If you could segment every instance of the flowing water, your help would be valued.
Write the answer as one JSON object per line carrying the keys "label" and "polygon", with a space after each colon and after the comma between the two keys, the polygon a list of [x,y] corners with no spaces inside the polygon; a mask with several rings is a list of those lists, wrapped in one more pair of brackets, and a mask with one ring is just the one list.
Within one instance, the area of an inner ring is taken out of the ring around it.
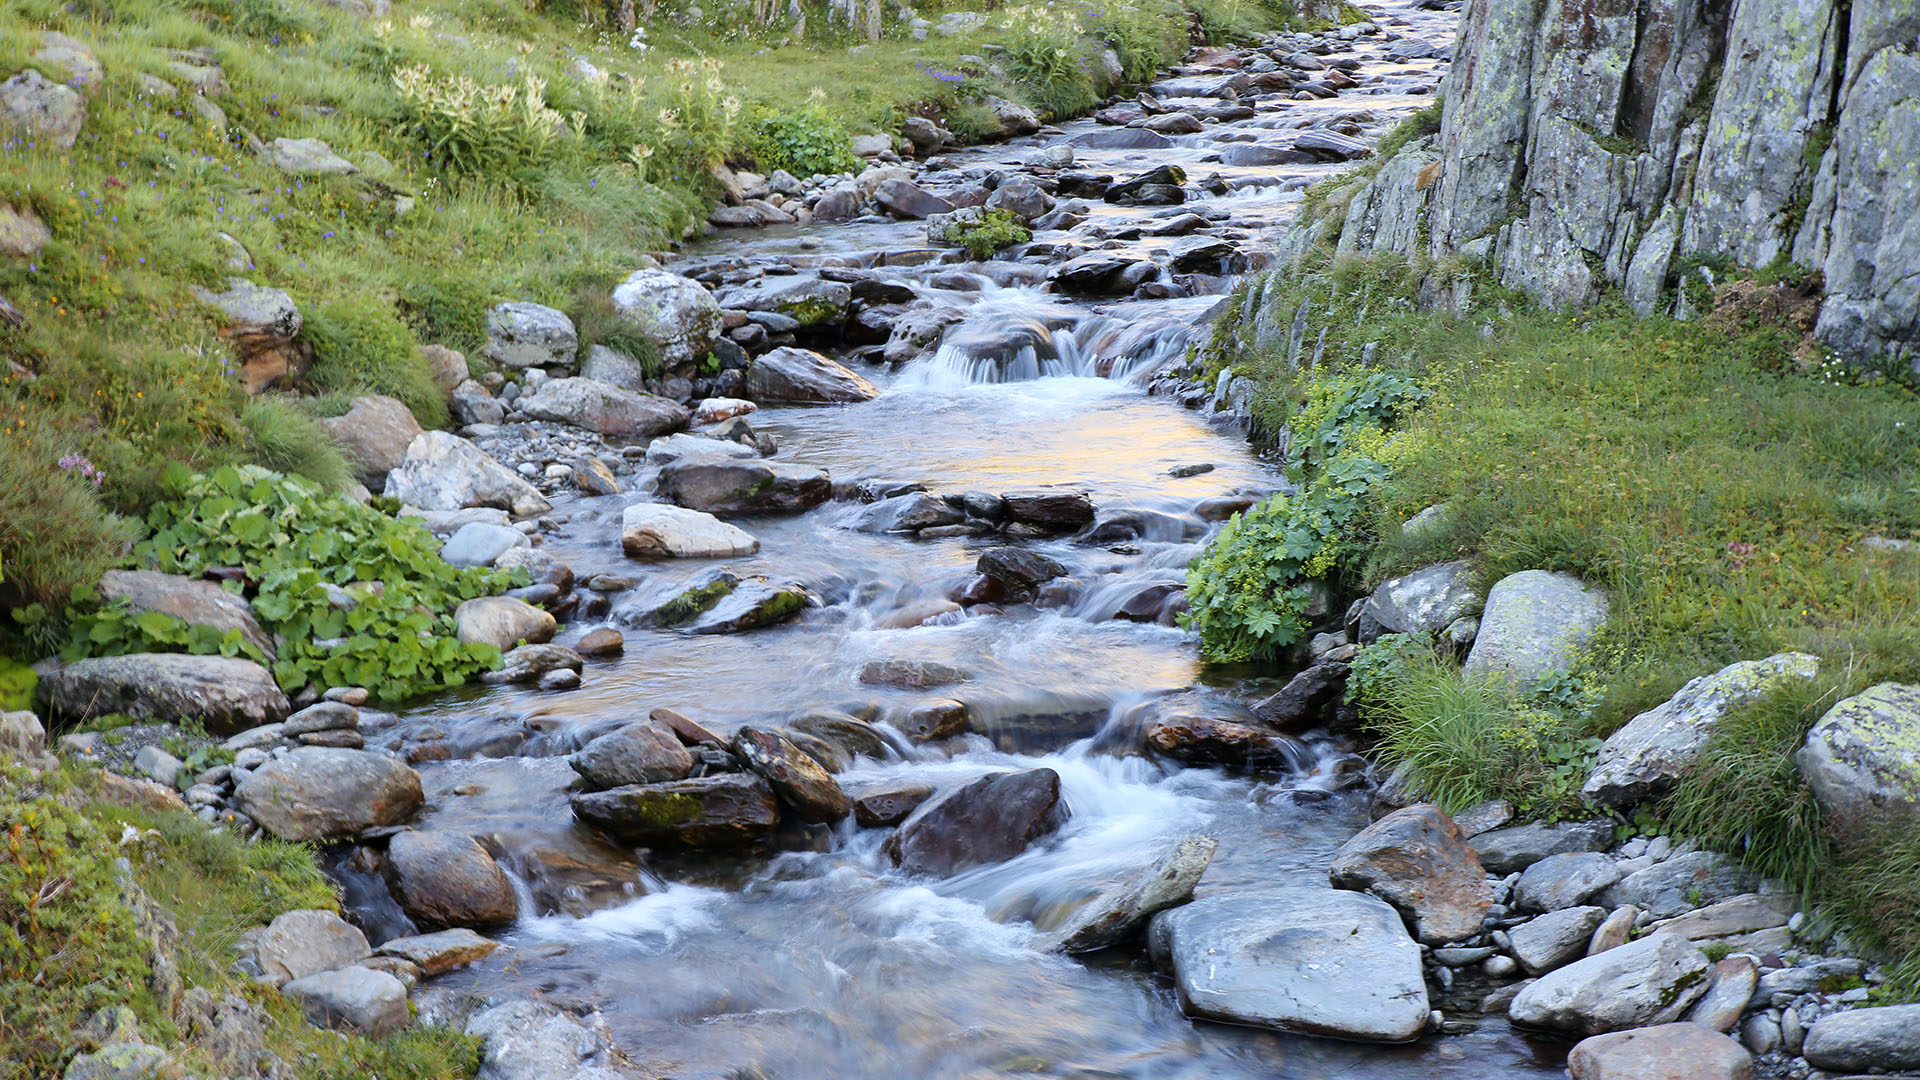
{"label": "flowing water", "polygon": [[[751,420],[780,439],[780,458],[828,468],[837,481],[921,482],[936,493],[1056,485],[1086,490],[1102,512],[1140,510],[1149,523],[1139,538],[1105,548],[1061,540],[1033,545],[1070,566],[1072,587],[1051,607],[922,617],[968,577],[987,540],[924,541],[852,531],[858,503],[836,501],[803,515],[742,521],[763,547],[727,569],[807,584],[823,604],[783,627],[709,637],[630,628],[623,657],[589,664],[580,690],[477,689],[409,713],[405,732],[444,731],[456,759],[422,765],[431,825],[489,837],[522,888],[522,918],[489,961],[434,983],[441,993],[530,988],[600,1008],[625,1052],[648,1073],[681,1078],[1122,1077],[1558,1077],[1560,1049],[1523,1040],[1499,1022],[1401,1047],[1360,1046],[1189,1021],[1136,946],[1075,959],[1036,950],[1037,933],[1183,835],[1203,831],[1221,842],[1198,895],[1229,895],[1266,885],[1323,883],[1330,853],[1369,819],[1350,749],[1323,737],[1301,740],[1291,769],[1251,778],[1143,758],[1135,706],[1170,691],[1243,701],[1260,687],[1208,677],[1184,631],[1112,617],[1146,587],[1177,584],[1213,524],[1198,511],[1207,500],[1275,491],[1281,479],[1234,434],[1144,391],[1146,376],[1183,353],[1193,328],[1220,296],[1090,306],[1044,293],[999,268],[903,267],[899,281],[968,313],[937,354],[894,371],[863,369],[883,390],[877,400],[847,407],[764,409]],[[748,860],[636,857],[574,826],[566,800],[567,753],[595,734],[668,705],[721,732],[806,711],[874,706],[886,716],[950,696],[966,701],[975,731],[951,752],[900,744],[887,761],[861,759],[839,779],[851,793],[901,778],[943,785],[993,770],[1045,767],[1058,771],[1072,818],[1058,835],[1013,860],[934,882],[894,872],[878,849],[886,833],[845,822],[830,836],[796,836],[795,851]],[[1231,191],[1178,209],[1221,217],[1249,251],[1330,165],[1232,169],[1204,160],[1231,139],[1282,140],[1284,123],[1363,112],[1370,136],[1425,102],[1435,62],[1390,63],[1376,41],[1359,46],[1369,92],[1280,106],[1153,151],[1081,150],[1079,167],[1125,176],[1168,162],[1228,179]],[[632,494],[562,503],[563,529],[546,544],[583,578],[604,570],[641,579],[615,608],[670,594],[711,567],[633,564],[619,553],[619,519]],[[783,228],[721,237],[694,253],[702,259],[842,256],[870,267],[925,245],[917,224],[867,224]],[[934,659],[966,670],[967,682],[927,693],[862,686],[856,675],[867,660]],[[1405,31],[1445,45],[1454,15],[1392,6]],[[1031,146],[970,150],[953,158],[960,170],[1022,160]],[[1095,205],[1095,221],[1139,222],[1167,212]],[[369,900],[362,918],[391,934],[400,916]],[[1213,470],[1177,479],[1170,470],[1192,464]]]}

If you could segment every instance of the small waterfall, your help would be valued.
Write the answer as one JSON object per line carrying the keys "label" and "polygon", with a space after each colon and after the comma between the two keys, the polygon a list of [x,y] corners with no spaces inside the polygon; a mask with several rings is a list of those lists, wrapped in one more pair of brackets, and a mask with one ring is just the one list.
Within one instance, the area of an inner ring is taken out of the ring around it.
{"label": "small waterfall", "polygon": [[908,369],[898,385],[906,389],[937,390],[984,384],[1018,382],[1057,377],[1096,378],[1138,382],[1184,356],[1195,328],[1192,323],[1163,314],[1137,312],[1092,314],[1033,289],[990,289],[972,309],[968,318],[947,331],[935,356]]}

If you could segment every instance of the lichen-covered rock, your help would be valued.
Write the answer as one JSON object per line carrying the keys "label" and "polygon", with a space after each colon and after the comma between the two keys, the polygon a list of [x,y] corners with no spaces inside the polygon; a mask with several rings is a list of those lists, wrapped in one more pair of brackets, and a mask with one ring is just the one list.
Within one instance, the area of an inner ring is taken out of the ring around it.
{"label": "lichen-covered rock", "polygon": [[661,362],[670,367],[692,362],[704,356],[720,332],[720,308],[711,293],[697,282],[660,269],[642,269],[627,277],[612,293],[612,305],[621,319],[661,346]]}
{"label": "lichen-covered rock", "polygon": [[754,774],[729,773],[664,783],[626,786],[572,796],[571,803],[577,817],[634,846],[659,847],[671,850],[737,850],[761,845],[772,833],[779,820],[779,807],[771,786]]}
{"label": "lichen-covered rock", "polygon": [[383,494],[420,509],[431,511],[455,511],[468,508],[492,507],[508,511],[516,517],[531,517],[547,512],[552,506],[537,489],[466,439],[441,431],[425,431],[410,442],[403,461],[388,474]]}
{"label": "lichen-covered rock", "polygon": [[1827,813],[1851,825],[1859,825],[1890,810],[1910,807],[1920,802],[1920,685],[1881,683],[1834,705],[1815,725],[1793,760]]}
{"label": "lichen-covered rock", "polygon": [[1604,595],[1569,575],[1533,570],[1507,576],[1489,590],[1479,630],[1461,673],[1471,679],[1487,679],[1525,687],[1542,677],[1561,674],[1571,669],[1588,643],[1606,620],[1608,608]]}
{"label": "lichen-covered rock", "polygon": [[1369,599],[1365,610],[1386,633],[1415,634],[1437,634],[1459,618],[1477,613],[1481,609],[1482,598],[1470,584],[1471,569],[1465,562],[1455,561],[1423,569],[1381,584]]}
{"label": "lichen-covered rock", "polygon": [[573,366],[578,348],[578,334],[571,320],[562,311],[530,302],[507,302],[496,305],[489,313],[487,321],[488,339],[482,354],[497,364],[510,368],[543,368],[554,374],[556,369],[567,370]]}
{"label": "lichen-covered rock", "polygon": [[245,776],[236,787],[234,799],[239,809],[272,835],[284,840],[311,841],[351,837],[372,828],[400,823],[424,801],[418,773],[395,758],[384,754],[343,748],[303,746],[271,759]]}
{"label": "lichen-covered rock", "polygon": [[1653,934],[1550,972],[1521,991],[1509,1005],[1509,1016],[1518,1024],[1572,1034],[1591,1035],[1672,1022],[1680,1018],[1707,990],[1711,963],[1690,941],[1673,934]]}

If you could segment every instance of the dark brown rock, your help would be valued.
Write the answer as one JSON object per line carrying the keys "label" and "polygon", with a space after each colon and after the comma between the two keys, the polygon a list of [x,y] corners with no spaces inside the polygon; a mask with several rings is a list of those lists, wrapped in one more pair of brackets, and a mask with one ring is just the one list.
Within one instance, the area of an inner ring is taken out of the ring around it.
{"label": "dark brown rock", "polygon": [[834,778],[814,759],[781,734],[752,727],[742,727],[735,735],[730,745],[735,755],[754,773],[762,777],[801,820],[811,824],[829,824],[845,818],[851,811],[851,802]]}
{"label": "dark brown rock", "polygon": [[916,743],[931,742],[965,733],[968,729],[968,714],[966,706],[962,702],[949,700],[931,703],[912,709],[897,725]]}
{"label": "dark brown rock", "polygon": [[1013,593],[1025,593],[1043,583],[1066,574],[1068,569],[1058,561],[1042,554],[1021,547],[1003,546],[989,549],[981,554],[975,566],[978,572],[1001,582],[1007,591]]}
{"label": "dark brown rock", "polygon": [[599,656],[620,654],[624,649],[624,637],[620,631],[607,627],[601,627],[590,631],[579,639],[572,648],[582,656]]}
{"label": "dark brown rock", "polygon": [[853,801],[853,810],[856,821],[861,826],[871,828],[897,825],[933,795],[933,788],[926,784],[903,782],[865,792]]}
{"label": "dark brown rock", "polygon": [[694,746],[707,745],[717,747],[725,747],[725,741],[701,725],[673,709],[662,707],[655,707],[648,716],[654,722],[666,725],[685,745]]}
{"label": "dark brown rock", "polygon": [[575,815],[632,845],[677,850],[738,850],[759,846],[772,834],[780,818],[778,802],[771,787],[760,776],[744,773],[731,773],[650,785],[631,785],[600,792],[575,794],[571,800]]}
{"label": "dark brown rock", "polygon": [[1040,769],[984,776],[953,789],[919,807],[887,842],[885,849],[896,865],[907,871],[945,877],[972,866],[1003,861],[1021,853],[1035,841],[1056,831],[1067,819],[1067,809],[1060,799],[1060,779],[1052,769]]}
{"label": "dark brown rock", "polygon": [[1036,488],[1003,493],[1001,497],[1012,520],[1034,526],[1052,533],[1070,532],[1091,525],[1096,512],[1087,493],[1047,488]]}
{"label": "dark brown rock", "polygon": [[1304,731],[1321,725],[1325,720],[1327,708],[1340,700],[1345,691],[1350,668],[1348,663],[1321,662],[1298,673],[1278,692],[1252,705],[1251,710],[1262,720],[1280,730],[1292,732]]}
{"label": "dark brown rock", "polygon": [[1290,761],[1291,743],[1273,732],[1247,724],[1201,715],[1163,715],[1150,723],[1146,732],[1146,744],[1156,752],[1185,762],[1252,768],[1284,766]]}
{"label": "dark brown rock", "polygon": [[902,660],[871,661],[864,665],[860,674],[860,680],[863,684],[888,686],[902,689],[923,690],[962,682],[968,677],[965,672],[945,664],[931,661]]}
{"label": "dark brown rock", "polygon": [[635,784],[648,784],[683,779],[693,770],[693,759],[675,732],[666,726],[650,720],[628,725],[593,739],[569,758],[569,764],[596,790]]}
{"label": "dark brown rock", "polygon": [[431,831],[410,831],[397,834],[390,842],[385,865],[388,880],[404,911],[420,925],[429,929],[501,925],[512,922],[518,912],[515,896],[506,875],[483,847],[469,836]]}

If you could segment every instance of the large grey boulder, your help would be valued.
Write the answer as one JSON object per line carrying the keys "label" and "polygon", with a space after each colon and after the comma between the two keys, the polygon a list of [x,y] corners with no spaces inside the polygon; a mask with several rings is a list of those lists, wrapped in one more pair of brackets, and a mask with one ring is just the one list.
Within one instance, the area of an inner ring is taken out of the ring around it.
{"label": "large grey boulder", "polygon": [[381,395],[363,395],[352,400],[350,410],[342,416],[323,419],[322,423],[355,465],[359,481],[370,489],[382,489],[388,474],[402,463],[413,440],[423,431],[408,407],[397,399]]}
{"label": "large grey boulder", "polygon": [[1583,650],[1607,619],[1608,604],[1603,594],[1569,575],[1532,570],[1509,575],[1489,590],[1478,634],[1462,671],[1467,678],[1498,681],[1525,689],[1538,679],[1559,675],[1573,668]]}
{"label": "large grey boulder", "polygon": [[1393,812],[1353,837],[1337,851],[1328,873],[1334,888],[1366,891],[1386,901],[1407,918],[1416,937],[1425,944],[1440,945],[1477,935],[1493,897],[1477,855],[1452,821],[1437,805],[1421,804]]}
{"label": "large grey boulder", "polygon": [[626,437],[652,437],[666,434],[685,427],[690,415],[689,410],[678,402],[586,378],[559,378],[544,382],[532,395],[523,395],[515,404],[531,418],[565,423],[602,434]]}
{"label": "large grey boulder", "polygon": [[491,308],[487,320],[488,340],[482,351],[484,356],[503,367],[518,369],[538,367],[553,373],[553,369],[569,370],[574,365],[578,347],[578,334],[570,319],[562,311],[530,302],[505,302]]}
{"label": "large grey boulder", "polygon": [[517,913],[517,902],[511,883],[490,854],[470,836],[432,830],[400,832],[391,839],[385,863],[386,876],[401,907],[416,923],[429,930],[463,927],[480,927],[512,923]]}
{"label": "large grey boulder", "polygon": [[1807,1034],[1803,1049],[1807,1061],[1820,1069],[1853,1072],[1920,1069],[1920,1005],[1899,1005],[1840,1012],[1820,1018]]}
{"label": "large grey boulder", "polygon": [[811,276],[769,276],[723,291],[717,299],[727,307],[752,312],[773,312],[792,318],[803,328],[831,329],[843,325],[851,305],[853,294],[849,284]]}
{"label": "large grey boulder", "polygon": [[1509,1017],[1518,1024],[1587,1036],[1677,1021],[1707,989],[1711,962],[1690,942],[1674,934],[1653,934],[1550,972],[1521,991],[1509,1005]]}
{"label": "large grey boulder", "polygon": [[389,755],[351,749],[301,746],[268,761],[241,779],[235,790],[235,804],[267,832],[283,840],[314,841],[351,837],[368,830],[401,822],[424,802],[418,773]]}
{"label": "large grey boulder", "polygon": [[363,932],[329,911],[302,909],[281,913],[256,937],[253,946],[255,963],[263,976],[277,986],[294,979],[355,964],[372,954]]}
{"label": "large grey boulder", "polygon": [[1527,974],[1537,976],[1582,958],[1587,954],[1591,937],[1606,918],[1606,909],[1594,906],[1565,908],[1538,916],[1508,930],[1513,955]]}
{"label": "large grey boulder", "polygon": [[496,507],[520,518],[536,516],[551,510],[551,504],[537,489],[466,439],[441,431],[425,431],[410,442],[403,461],[388,474],[383,494],[424,510],[451,511],[479,507]]}
{"label": "large grey boulder", "polygon": [[832,486],[826,471],[798,463],[753,460],[681,459],[661,469],[658,492],[683,508],[713,513],[737,514],[799,512],[819,505],[831,498]]}
{"label": "large grey boulder", "polygon": [[1606,889],[1595,902],[1614,907],[1630,904],[1658,918],[1676,916],[1697,906],[1712,904],[1752,891],[1760,884],[1758,878],[1721,854],[1709,851],[1694,851],[1681,854],[1630,875]]}
{"label": "large grey boulder", "polygon": [[271,166],[289,175],[312,177],[350,175],[361,171],[353,163],[338,154],[328,143],[316,138],[289,138],[281,137],[266,143],[262,154]]}
{"label": "large grey boulder", "polygon": [[779,820],[779,806],[771,787],[759,776],[746,773],[723,774],[648,785],[629,785],[596,792],[574,794],[570,801],[577,817],[632,845],[677,850],[734,850],[758,846],[770,837]]}
{"label": "large grey boulder", "polygon": [[594,738],[569,758],[569,763],[591,789],[600,790],[629,785],[659,783],[683,779],[693,770],[695,760],[673,732],[662,725],[649,720],[633,723]]}
{"label": "large grey boulder", "polygon": [[642,269],[632,274],[612,291],[613,308],[620,318],[660,346],[662,362],[670,368],[703,358],[721,331],[719,305],[705,287],[689,279],[659,269]]}
{"label": "large grey boulder", "polygon": [[628,507],[622,516],[622,550],[633,558],[698,558],[727,557],[752,554],[759,550],[759,542],[748,533],[707,513],[668,504],[640,503]]}
{"label": "large grey boulder", "polygon": [[1386,633],[1417,634],[1438,634],[1457,619],[1477,613],[1482,607],[1482,597],[1471,585],[1471,568],[1463,561],[1455,561],[1426,568],[1381,584],[1369,598],[1365,610]]}
{"label": "large grey boulder", "polygon": [[476,598],[462,602],[455,611],[456,636],[463,644],[489,643],[504,652],[523,642],[538,644],[550,641],[558,624],[552,614],[514,597],[494,596]]}
{"label": "large grey boulder", "polygon": [[141,653],[110,657],[87,658],[67,665],[41,685],[53,713],[84,720],[114,712],[148,720],[165,721],[197,718],[216,734],[226,734],[284,720],[292,706],[267,669],[249,659],[172,653]]}
{"label": "large grey boulder", "polygon": [[926,191],[908,180],[897,178],[891,178],[881,183],[874,192],[874,199],[881,208],[894,216],[906,219],[921,220],[937,214],[950,212],[954,209],[951,203]]}
{"label": "large grey boulder", "polygon": [[894,863],[906,871],[945,877],[975,865],[1006,861],[1057,830],[1068,818],[1067,806],[1060,799],[1060,776],[1049,768],[986,775],[938,795],[915,810],[886,843],[885,850]]}
{"label": "large grey boulder", "polygon": [[1473,837],[1472,842],[1485,869],[1491,873],[1502,875],[1520,871],[1549,856],[1563,853],[1605,851],[1613,844],[1613,824],[1605,820],[1586,821],[1551,823],[1535,822],[1483,832]]}
{"label": "large grey boulder", "polygon": [[226,590],[219,583],[145,570],[111,570],[102,575],[98,591],[105,600],[126,600],[132,613],[158,611],[178,618],[191,625],[207,626],[222,632],[239,629],[243,639],[253,645],[270,659],[276,654],[275,641],[258,622],[248,601],[237,593]]}
{"label": "large grey boulder", "polygon": [[985,134],[988,139],[1008,139],[1032,134],[1040,130],[1041,124],[1039,118],[1031,109],[998,96],[988,94],[983,97],[982,102],[993,114],[996,124],[995,130]]}
{"label": "large grey boulder", "polygon": [[1795,755],[1795,763],[1824,810],[1851,828],[1893,810],[1901,810],[1920,803],[1920,685],[1881,683],[1833,705],[1812,728],[1802,748]]}
{"label": "large grey boulder", "polygon": [[1419,947],[1408,935],[1399,915],[1383,901],[1358,893],[1307,888],[1290,888],[1206,898],[1155,916],[1148,933],[1156,966],[1171,973],[1183,1010],[1190,1016],[1311,1035],[1370,1042],[1405,1042],[1417,1038],[1428,1024],[1429,1006]]}
{"label": "large grey boulder", "polygon": [[1572,1080],[1751,1080],[1754,1074],[1751,1054],[1736,1041],[1694,1023],[1672,1023],[1647,1028],[1596,1035],[1577,1044],[1569,1054],[1567,1065]]}
{"label": "large grey boulder", "polygon": [[1635,717],[1606,740],[1596,765],[1581,791],[1586,798],[1602,806],[1623,807],[1661,796],[1691,767],[1712,737],[1720,720],[1734,707],[1759,699],[1787,681],[1812,679],[1818,672],[1819,658],[1803,653],[1781,653],[1761,660],[1736,662],[1713,674],[1693,679],[1664,704]]}
{"label": "large grey boulder", "polygon": [[311,975],[289,982],[281,988],[283,994],[299,1008],[308,1021],[316,1026],[335,1029],[376,1039],[383,1039],[406,1027],[411,1022],[405,986],[391,974],[357,966]]}
{"label": "large grey boulder", "polygon": [[47,79],[38,70],[24,69],[0,84],[0,130],[12,132],[48,149],[60,151],[72,150],[86,116],[85,101],[80,93],[72,88]]}
{"label": "large grey boulder", "polygon": [[1190,834],[1173,845],[1169,850],[1125,881],[1094,896],[1045,937],[1045,948],[1068,953],[1090,952],[1121,943],[1140,931],[1154,914],[1191,901],[1193,891],[1209,866],[1219,843],[1211,837]]}
{"label": "large grey boulder", "polygon": [[783,346],[757,358],[746,374],[745,395],[756,402],[809,403],[825,404],[867,401],[878,395],[878,390],[864,378],[841,364],[813,351]]}

